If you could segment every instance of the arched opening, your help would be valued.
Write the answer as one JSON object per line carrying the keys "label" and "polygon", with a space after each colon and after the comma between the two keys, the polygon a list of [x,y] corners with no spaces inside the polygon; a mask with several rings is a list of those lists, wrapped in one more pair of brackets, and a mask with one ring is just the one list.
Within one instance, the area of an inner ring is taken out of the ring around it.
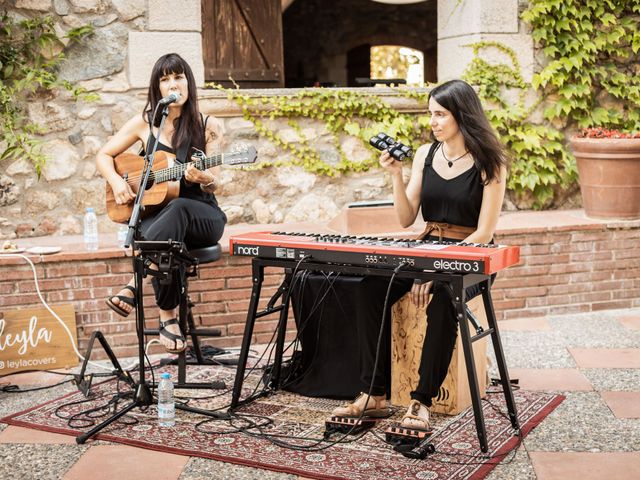
{"label": "arched opening", "polygon": [[296,0],[288,6],[283,15],[283,33],[285,80],[285,87],[326,86],[348,87],[363,86],[356,83],[355,78],[373,78],[371,67],[371,48],[390,45],[411,48],[423,54],[422,69],[424,82],[437,82],[436,68],[437,64],[437,0],[429,0],[408,4],[391,4],[375,2],[370,0]]}
{"label": "arched opening", "polygon": [[421,51],[407,47],[395,45],[382,45],[371,47],[370,74],[371,79],[376,80],[400,79],[410,86],[421,86],[424,82],[425,73],[424,70],[424,55]]}

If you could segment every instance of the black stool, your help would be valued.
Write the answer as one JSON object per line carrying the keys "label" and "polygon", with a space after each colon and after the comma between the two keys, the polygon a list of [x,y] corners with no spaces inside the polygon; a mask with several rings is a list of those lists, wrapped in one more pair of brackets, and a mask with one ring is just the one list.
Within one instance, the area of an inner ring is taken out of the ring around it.
{"label": "black stool", "polygon": [[[195,356],[195,361],[187,362],[187,350],[178,354],[178,380],[174,387],[179,388],[225,388],[222,382],[217,381],[205,383],[187,383],[186,378],[186,364],[204,365],[202,364],[213,364],[203,358],[199,337],[218,337],[222,332],[218,329],[197,328],[194,321],[192,310],[194,304],[190,299],[188,293],[188,278],[197,276],[199,265],[215,262],[220,259],[222,253],[220,244],[204,248],[188,250],[183,243],[169,240],[168,242],[137,242],[136,247],[140,249],[142,255],[158,266],[158,270],[145,269],[146,273],[158,277],[160,281],[170,275],[178,275],[180,280],[180,301],[178,307],[178,320],[181,331],[186,339],[191,337],[191,347]],[[144,335],[159,335],[159,328],[150,329],[144,328]]]}

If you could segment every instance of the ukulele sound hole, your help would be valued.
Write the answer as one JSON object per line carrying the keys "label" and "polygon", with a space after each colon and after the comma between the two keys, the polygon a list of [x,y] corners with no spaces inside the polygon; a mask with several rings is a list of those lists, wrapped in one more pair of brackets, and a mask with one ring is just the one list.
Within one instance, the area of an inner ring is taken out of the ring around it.
{"label": "ukulele sound hole", "polygon": [[148,190],[154,186],[155,180],[155,174],[156,173],[152,172],[149,177],[148,180],[146,187],[146,190]]}

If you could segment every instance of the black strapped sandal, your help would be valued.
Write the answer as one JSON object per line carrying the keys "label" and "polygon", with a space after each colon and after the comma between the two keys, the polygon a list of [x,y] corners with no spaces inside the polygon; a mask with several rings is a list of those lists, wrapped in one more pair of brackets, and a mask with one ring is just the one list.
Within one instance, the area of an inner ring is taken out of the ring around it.
{"label": "black strapped sandal", "polygon": [[[167,352],[172,353],[179,353],[183,352],[186,348],[186,340],[181,331],[179,335],[177,335],[167,330],[166,327],[170,325],[179,325],[177,318],[173,318],[166,321],[159,321],[159,335],[164,337],[174,342],[174,348],[172,349],[166,348]],[[181,341],[183,345],[181,349],[177,349],[178,341]]]}
{"label": "black strapped sandal", "polygon": [[119,315],[126,318],[130,312],[124,309],[119,305],[112,301],[117,298],[121,302],[130,306],[134,308],[136,307],[136,289],[130,285],[126,285],[122,290],[128,290],[133,293],[133,297],[129,297],[124,295],[114,295],[110,297],[105,300],[107,306]]}

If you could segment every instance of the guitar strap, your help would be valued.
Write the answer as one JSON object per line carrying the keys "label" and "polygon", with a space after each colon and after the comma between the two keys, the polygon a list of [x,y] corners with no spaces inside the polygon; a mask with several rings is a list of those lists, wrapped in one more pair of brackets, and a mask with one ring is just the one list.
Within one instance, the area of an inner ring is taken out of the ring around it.
{"label": "guitar strap", "polygon": [[[180,163],[185,163],[189,149],[189,145],[184,145],[180,146],[182,147],[176,152],[176,160]],[[203,124],[203,134],[206,140],[206,125],[210,116],[208,114],[205,119],[201,112],[201,120]],[[151,117],[151,112],[148,112],[149,125],[150,133],[153,134],[152,130]],[[146,151],[142,147],[139,153],[140,156],[144,156]]]}
{"label": "guitar strap", "polygon": [[[190,145],[183,145],[176,153],[176,159],[181,163],[185,163],[188,156],[188,152]],[[206,125],[209,118],[208,115],[205,119],[201,112],[201,121],[203,124],[203,133],[206,143]]]}
{"label": "guitar strap", "polygon": [[181,163],[185,163],[186,161],[188,150],[190,145],[188,144],[183,144],[180,148],[176,153],[176,160]]}

